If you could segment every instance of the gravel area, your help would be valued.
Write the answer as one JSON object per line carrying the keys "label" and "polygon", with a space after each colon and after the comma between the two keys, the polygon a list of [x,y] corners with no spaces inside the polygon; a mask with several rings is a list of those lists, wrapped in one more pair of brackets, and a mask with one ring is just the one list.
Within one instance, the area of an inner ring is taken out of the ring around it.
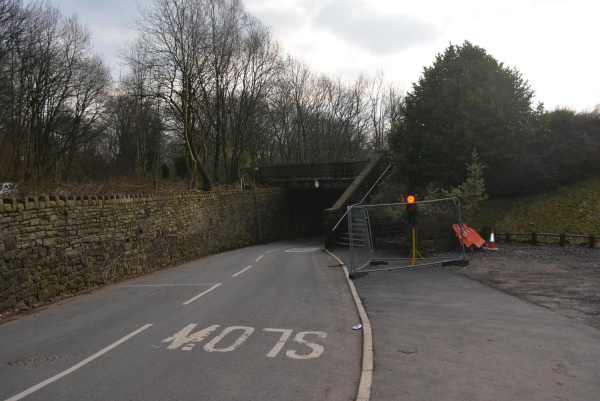
{"label": "gravel area", "polygon": [[470,264],[466,267],[445,267],[451,270],[526,300],[542,306],[600,329],[600,248],[591,249],[580,245],[574,245],[563,247],[553,244],[544,244],[534,245],[519,243],[510,243],[498,242],[499,252],[479,251],[467,254]]}

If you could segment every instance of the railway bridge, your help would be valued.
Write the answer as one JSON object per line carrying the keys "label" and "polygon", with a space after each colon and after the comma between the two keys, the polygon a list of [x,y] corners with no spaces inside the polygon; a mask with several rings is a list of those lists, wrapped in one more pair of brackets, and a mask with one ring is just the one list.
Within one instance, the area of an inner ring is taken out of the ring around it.
{"label": "railway bridge", "polygon": [[348,205],[358,203],[365,197],[376,182],[391,169],[391,161],[386,151],[371,151],[365,159],[358,160],[322,163],[310,163],[253,167],[242,169],[242,176],[246,182],[253,182],[257,185],[288,188],[297,201],[297,214],[302,222],[307,225],[307,231],[315,235],[322,235],[332,229],[343,215]]}

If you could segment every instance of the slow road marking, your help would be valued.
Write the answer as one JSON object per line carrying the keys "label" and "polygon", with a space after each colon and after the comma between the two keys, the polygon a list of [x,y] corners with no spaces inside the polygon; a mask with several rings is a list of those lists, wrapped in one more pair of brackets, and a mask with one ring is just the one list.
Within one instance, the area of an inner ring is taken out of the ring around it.
{"label": "slow road marking", "polygon": [[189,300],[183,303],[183,305],[187,305],[199,298],[206,294],[210,292],[221,285],[221,283],[217,283],[207,290]]}
{"label": "slow road marking", "polygon": [[[238,326],[232,326],[227,328],[218,336],[212,339],[209,343],[205,345],[204,349],[209,352],[228,352],[233,351],[243,344],[254,331],[254,328],[250,327]],[[228,334],[236,330],[243,330],[243,332],[230,347],[218,348],[215,346]]]}
{"label": "slow road marking", "polygon": [[[211,340],[203,347],[206,352],[231,352],[236,350],[242,346],[251,335],[255,332],[255,328],[243,326],[232,326],[224,328],[222,332]],[[197,324],[190,324],[178,332],[162,341],[162,343],[170,344],[165,349],[172,350],[180,349],[183,351],[189,351],[213,334],[221,326],[217,325],[213,325],[193,333],[191,332],[196,328]],[[327,333],[319,331],[306,331],[297,333],[293,340],[296,343],[302,345],[301,350],[289,349],[285,352],[285,356],[291,359],[304,360],[319,358],[324,351],[324,347],[313,340],[306,339],[307,336],[312,336],[318,339],[326,339]],[[266,356],[270,358],[276,357],[285,346],[294,331],[291,329],[264,328],[262,332],[270,332],[281,333],[280,338]],[[225,341],[226,346],[217,347],[217,345]],[[309,354],[305,351],[309,349]]]}
{"label": "slow road marking", "polygon": [[102,350],[87,358],[70,368],[28,389],[6,400],[7,401],[17,401],[59,379],[71,373],[106,353],[151,326],[153,324],[147,324],[103,349]]}

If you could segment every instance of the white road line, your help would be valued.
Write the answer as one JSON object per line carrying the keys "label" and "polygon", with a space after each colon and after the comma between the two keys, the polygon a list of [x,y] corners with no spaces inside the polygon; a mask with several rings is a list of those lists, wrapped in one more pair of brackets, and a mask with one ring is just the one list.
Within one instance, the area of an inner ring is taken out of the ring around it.
{"label": "white road line", "polygon": [[284,347],[285,343],[291,335],[293,331],[294,330],[288,329],[280,329],[266,328],[262,330],[268,332],[280,332],[283,334],[282,335],[280,339],[272,350],[267,355],[267,357],[276,357],[283,347]]}
{"label": "white road line", "polygon": [[273,252],[279,249],[279,248],[275,249],[274,249],[270,251],[266,252],[266,254]]}
{"label": "white road line", "polygon": [[187,305],[199,298],[215,289],[216,288],[221,285],[221,283],[217,283],[212,287],[198,295],[187,301],[183,303],[183,305]]}
{"label": "white road line", "polygon": [[127,340],[143,331],[153,324],[148,324],[135,331],[117,341],[93,355],[87,358],[79,363],[68,369],[26,390],[4,401],[17,401],[55,381],[69,374],[99,357],[116,347]]}
{"label": "white road line", "polygon": [[234,277],[235,277],[241,274],[253,266],[251,265],[247,267],[237,273],[231,276]]}
{"label": "white road line", "polygon": [[166,286],[164,287],[173,286],[213,286],[216,284],[214,283],[209,283],[205,284],[165,284],[145,285],[126,285],[122,287],[161,287]]}
{"label": "white road line", "polygon": [[256,259],[255,263],[256,262],[260,261],[263,257],[263,255],[262,255],[257,259]]}

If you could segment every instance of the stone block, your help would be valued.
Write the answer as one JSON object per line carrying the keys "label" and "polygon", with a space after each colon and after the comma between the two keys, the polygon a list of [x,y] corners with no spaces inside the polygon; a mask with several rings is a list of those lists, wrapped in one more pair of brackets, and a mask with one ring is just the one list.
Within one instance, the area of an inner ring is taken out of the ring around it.
{"label": "stone block", "polygon": [[4,237],[4,243],[5,251],[13,251],[17,249],[17,239],[16,235],[12,234]]}

